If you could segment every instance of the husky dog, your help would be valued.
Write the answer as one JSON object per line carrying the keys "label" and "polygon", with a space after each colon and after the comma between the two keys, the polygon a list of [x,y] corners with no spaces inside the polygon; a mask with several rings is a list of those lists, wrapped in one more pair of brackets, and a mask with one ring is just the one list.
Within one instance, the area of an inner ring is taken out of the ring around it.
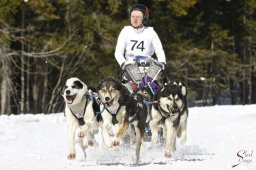
{"label": "husky dog", "polygon": [[[136,158],[135,163],[138,163],[141,145],[145,130],[146,121],[148,114],[146,105],[141,101],[137,100],[131,96],[129,90],[120,82],[114,78],[110,77],[105,79],[104,79],[99,83],[98,88],[98,93],[101,103],[101,115],[103,120],[102,131],[103,138],[106,146],[111,147],[119,145],[121,140],[124,136],[128,130],[130,125],[130,130],[135,130],[136,134]],[[135,132],[132,132],[130,137],[132,138]],[[133,139],[130,140],[133,141]]]}
{"label": "husky dog", "polygon": [[69,152],[67,158],[71,160],[76,158],[75,144],[78,143],[82,149],[85,159],[86,155],[85,149],[90,145],[95,145],[96,143],[94,136],[94,134],[98,133],[98,123],[96,117],[95,111],[97,107],[97,103],[94,99],[91,94],[92,92],[88,89],[86,84],[76,77],[71,78],[67,79],[65,85],[62,90],[62,95],[64,99],[65,103],[65,108],[64,113],[66,117],[67,121],[68,133],[68,142]]}
{"label": "husky dog", "polygon": [[160,126],[163,131],[164,137],[166,141],[165,152],[165,157],[172,157],[173,152],[175,152],[176,148],[176,137],[181,138],[180,141],[183,145],[186,141],[187,135],[187,125],[188,109],[186,95],[187,97],[187,90],[185,85],[181,82],[172,82],[174,83],[169,82],[159,89],[158,91],[154,96],[154,103],[152,109],[152,119],[149,123],[151,129],[152,135],[152,143],[158,143],[158,130]]}

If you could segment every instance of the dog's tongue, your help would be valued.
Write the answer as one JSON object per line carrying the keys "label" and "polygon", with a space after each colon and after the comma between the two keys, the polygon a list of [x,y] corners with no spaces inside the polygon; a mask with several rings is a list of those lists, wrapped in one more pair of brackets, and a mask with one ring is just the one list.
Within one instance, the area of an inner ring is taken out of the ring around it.
{"label": "dog's tongue", "polygon": [[69,100],[73,100],[73,96],[66,96],[66,99]]}
{"label": "dog's tongue", "polygon": [[67,100],[69,104],[72,103],[75,97],[74,95],[72,96],[66,96],[66,100]]}
{"label": "dog's tongue", "polygon": [[109,108],[113,103],[114,100],[112,99],[111,101],[107,102],[106,103]]}

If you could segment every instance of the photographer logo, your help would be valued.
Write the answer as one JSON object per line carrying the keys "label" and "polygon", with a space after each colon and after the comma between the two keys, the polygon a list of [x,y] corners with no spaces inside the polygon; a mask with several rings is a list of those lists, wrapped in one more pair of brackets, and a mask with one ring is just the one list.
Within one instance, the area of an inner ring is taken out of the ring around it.
{"label": "photographer logo", "polygon": [[233,168],[241,164],[250,164],[252,163],[253,155],[253,150],[250,151],[246,150],[241,150],[237,152],[237,160],[238,158],[237,162],[231,167]]}

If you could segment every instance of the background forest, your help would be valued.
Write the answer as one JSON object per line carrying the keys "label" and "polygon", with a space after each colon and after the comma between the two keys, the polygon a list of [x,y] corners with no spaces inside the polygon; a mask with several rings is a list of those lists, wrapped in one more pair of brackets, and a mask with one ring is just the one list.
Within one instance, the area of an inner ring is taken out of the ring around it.
{"label": "background forest", "polygon": [[63,111],[64,102],[60,93],[63,81],[72,76],[78,77],[90,86],[96,87],[99,81],[106,76],[116,76],[119,71],[119,67],[114,57],[114,52],[117,38],[123,26],[129,25],[128,16],[129,7],[135,3],[143,3],[149,6],[149,20],[147,25],[154,27],[162,42],[167,58],[167,64],[172,80],[181,80],[189,87],[189,106],[198,105],[229,104],[247,104],[256,103],[256,0],[146,0],[142,1],[130,0],[0,0],[0,7],[0,95],[1,99],[0,114],[39,113],[53,113]]}

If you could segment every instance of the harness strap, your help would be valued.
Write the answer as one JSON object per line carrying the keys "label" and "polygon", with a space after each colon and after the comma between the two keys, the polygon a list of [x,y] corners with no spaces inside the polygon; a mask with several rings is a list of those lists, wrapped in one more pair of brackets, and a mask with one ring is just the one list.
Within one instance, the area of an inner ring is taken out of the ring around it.
{"label": "harness strap", "polygon": [[158,101],[154,101],[150,102],[152,101],[145,99],[143,101],[146,105],[147,106],[152,105],[150,104],[158,103]]}
{"label": "harness strap", "polygon": [[166,117],[166,118],[170,116],[170,112],[167,112],[160,107],[160,104],[157,104],[158,108],[159,111],[162,117]]}
{"label": "harness strap", "polygon": [[[89,96],[86,96],[86,100],[83,112],[81,115],[78,114],[80,113],[76,114],[74,113],[70,107],[67,108],[69,108],[71,112],[78,121],[80,127],[81,126],[85,124],[84,118],[83,120],[84,117],[84,113],[85,114],[88,103],[88,101],[91,99],[87,97]],[[77,116],[82,116],[80,117]]]}
{"label": "harness strap", "polygon": [[112,122],[114,125],[118,123],[118,119],[117,121],[116,116],[121,108],[122,105],[120,104],[118,108],[115,113],[112,113],[105,105],[104,103],[104,110],[105,108],[108,112],[108,113],[112,115]]}
{"label": "harness strap", "polygon": [[96,112],[96,117],[102,113],[103,113],[104,109],[105,111],[105,106],[104,106],[102,111]]}
{"label": "harness strap", "polygon": [[[159,103],[159,101],[157,105],[159,110],[159,111],[162,117],[166,117],[166,118],[170,116],[171,115],[170,112],[166,112],[166,111],[162,109]],[[185,106],[184,108],[185,104],[183,103],[181,111],[179,108],[178,112],[180,113],[181,116],[185,111]]]}

